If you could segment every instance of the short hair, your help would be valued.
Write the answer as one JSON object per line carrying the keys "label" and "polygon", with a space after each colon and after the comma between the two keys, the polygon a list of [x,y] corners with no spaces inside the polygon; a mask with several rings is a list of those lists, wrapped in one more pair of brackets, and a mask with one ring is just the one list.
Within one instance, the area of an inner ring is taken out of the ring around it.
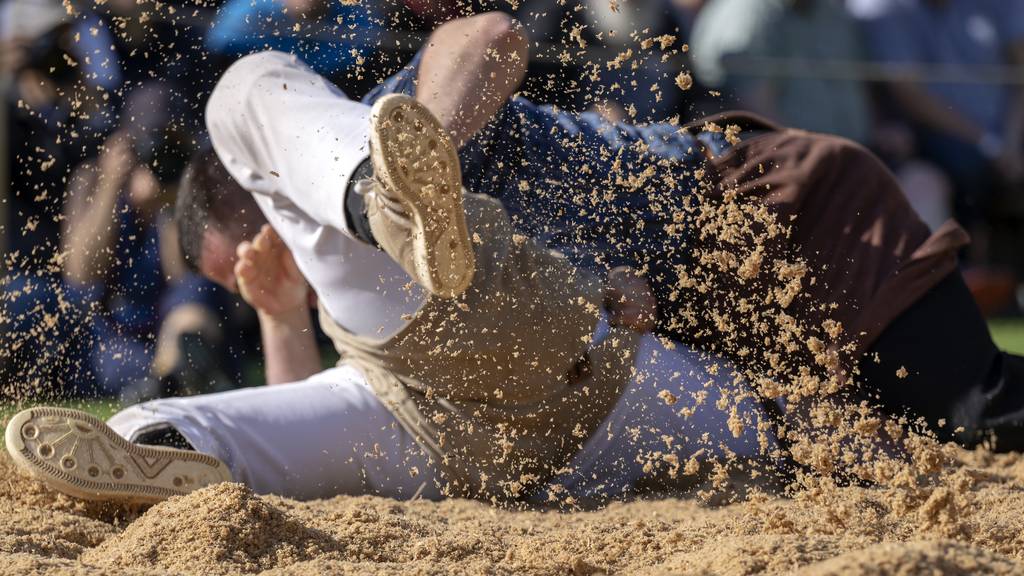
{"label": "short hair", "polygon": [[178,190],[174,216],[178,230],[179,242],[186,265],[193,271],[199,271],[205,235],[208,229],[214,229],[239,242],[254,236],[266,220],[250,193],[241,187],[228,172],[212,148],[207,146],[195,153],[189,162]]}

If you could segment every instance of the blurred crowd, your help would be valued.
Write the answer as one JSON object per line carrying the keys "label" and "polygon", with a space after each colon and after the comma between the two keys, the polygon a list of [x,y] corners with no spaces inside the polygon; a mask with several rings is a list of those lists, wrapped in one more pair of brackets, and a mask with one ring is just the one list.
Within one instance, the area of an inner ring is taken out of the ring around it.
{"label": "blurred crowd", "polygon": [[[876,151],[898,176],[910,200],[932,227],[953,216],[971,231],[975,244],[963,256],[981,305],[993,313],[1011,307],[1024,264],[1024,47],[1024,0],[510,0],[506,2],[398,0],[164,0],[0,0],[0,75],[4,100],[0,120],[7,141],[0,149],[0,255],[0,397],[33,391],[60,396],[120,396],[126,403],[159,396],[213,391],[259,382],[259,338],[254,316],[239,299],[185,269],[168,213],[187,157],[203,143],[203,102],[222,70],[241,55],[270,48],[293,52],[356,98],[410,59],[432,28],[451,18],[492,9],[514,13],[524,25],[535,50],[524,91],[537,100],[633,122],[694,118],[725,109],[748,108],[780,123],[849,137]],[[664,51],[641,49],[651,39],[672,37]]]}

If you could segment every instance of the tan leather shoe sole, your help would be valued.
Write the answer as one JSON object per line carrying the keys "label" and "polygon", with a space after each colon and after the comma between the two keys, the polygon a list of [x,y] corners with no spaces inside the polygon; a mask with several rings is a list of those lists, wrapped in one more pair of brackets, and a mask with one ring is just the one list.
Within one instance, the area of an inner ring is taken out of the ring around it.
{"label": "tan leather shoe sole", "polygon": [[[467,230],[462,200],[461,172],[457,152],[448,135],[440,124],[426,108],[408,96],[396,94],[386,96],[377,101],[371,111],[371,147],[375,176],[386,201],[397,202],[412,219],[411,230],[395,230],[404,234],[412,233],[411,272],[407,267],[409,263],[398,261],[425,288],[433,294],[447,298],[455,297],[464,292],[471,283],[475,270],[475,257]],[[395,244],[378,237],[378,242],[385,248]]]}
{"label": "tan leather shoe sole", "polygon": [[72,409],[40,407],[21,411],[11,419],[6,430],[6,446],[16,464],[55,490],[83,499],[138,503],[153,503],[212,484],[232,480],[230,472],[222,462],[214,457],[196,452],[155,446],[142,446],[128,442],[100,420],[88,414]]}

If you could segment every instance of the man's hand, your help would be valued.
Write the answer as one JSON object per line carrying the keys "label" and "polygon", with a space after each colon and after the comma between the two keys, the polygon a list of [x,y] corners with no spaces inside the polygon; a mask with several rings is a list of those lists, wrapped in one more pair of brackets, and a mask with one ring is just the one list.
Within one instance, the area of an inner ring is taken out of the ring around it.
{"label": "man's hand", "polygon": [[297,312],[304,312],[309,305],[309,285],[297,267],[290,251],[271,226],[265,224],[253,240],[240,243],[237,248],[238,260],[235,265],[234,269],[240,293],[244,300],[262,314],[272,317],[278,317]]}
{"label": "man's hand", "polygon": [[610,323],[614,326],[626,327],[641,333],[648,332],[654,328],[657,310],[656,300],[645,278],[629,267],[619,267],[612,270],[608,277],[605,304],[610,316]]}
{"label": "man's hand", "polygon": [[137,162],[135,155],[128,137],[123,132],[116,132],[104,141],[103,149],[97,160],[97,174],[100,184],[105,185],[116,194],[120,191]]}

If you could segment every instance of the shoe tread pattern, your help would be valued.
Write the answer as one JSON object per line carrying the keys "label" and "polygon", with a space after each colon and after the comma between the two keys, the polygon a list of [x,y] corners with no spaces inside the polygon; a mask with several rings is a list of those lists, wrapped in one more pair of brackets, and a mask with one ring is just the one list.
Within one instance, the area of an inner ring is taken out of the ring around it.
{"label": "shoe tread pattern", "polygon": [[[7,447],[12,456],[33,474],[60,490],[85,499],[113,499],[135,502],[154,502],[185,493],[200,486],[177,489],[143,482],[95,480],[83,477],[86,473],[82,468],[99,465],[101,453],[107,468],[130,464],[141,478],[151,481],[175,461],[197,464],[208,467],[223,480],[231,476],[217,458],[197,452],[149,447],[132,443],[124,439],[98,418],[76,410],[63,408],[41,407],[27,410],[11,418],[6,435]],[[25,442],[22,432],[26,425],[34,426],[41,431],[53,431],[63,426],[68,431],[51,443],[55,457],[43,458]],[[86,454],[81,465],[75,464],[76,473],[69,472],[59,465],[63,458],[74,454],[80,447]],[[73,440],[74,444],[62,455],[56,454],[57,447]],[[119,452],[128,457],[118,459],[113,452]]]}
{"label": "shoe tread pattern", "polygon": [[414,249],[420,253],[414,258],[420,279],[429,281],[428,290],[443,297],[454,297],[463,292],[473,280],[474,256],[467,230],[462,202],[461,174],[457,152],[441,125],[425,107],[405,95],[392,95],[377,101],[372,116],[374,124],[371,140],[381,159],[375,166],[375,174],[381,184],[397,192],[411,212],[416,224],[414,230],[423,230],[424,237],[414,239]]}

